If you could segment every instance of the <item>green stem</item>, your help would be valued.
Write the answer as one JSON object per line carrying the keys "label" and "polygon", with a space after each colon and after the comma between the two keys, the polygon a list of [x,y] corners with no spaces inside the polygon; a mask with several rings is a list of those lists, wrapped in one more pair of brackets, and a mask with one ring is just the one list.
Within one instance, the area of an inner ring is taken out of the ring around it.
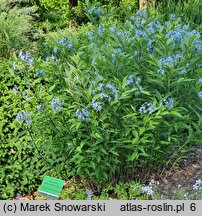
{"label": "green stem", "polygon": [[[35,142],[31,133],[29,129],[28,128],[28,132],[30,136],[32,141],[34,144],[34,145],[42,159],[45,161],[48,166],[54,169],[55,169],[54,166],[50,165],[50,164],[45,158],[40,151]],[[62,173],[61,175],[63,179],[67,178],[65,176],[64,177]]]}
{"label": "green stem", "polygon": [[42,159],[49,165],[51,165],[49,163],[44,157],[41,153],[39,149],[34,141],[33,137],[29,129],[28,128],[28,132],[30,136],[32,141],[34,144],[34,145]]}

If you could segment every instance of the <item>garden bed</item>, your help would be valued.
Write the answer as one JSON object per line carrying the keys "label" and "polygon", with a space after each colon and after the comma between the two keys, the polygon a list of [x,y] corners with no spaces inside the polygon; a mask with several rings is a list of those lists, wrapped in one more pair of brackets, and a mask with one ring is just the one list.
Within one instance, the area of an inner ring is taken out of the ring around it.
{"label": "garden bed", "polygon": [[[4,30],[0,32],[5,38],[0,56],[4,58],[0,63],[1,94],[0,103],[0,130],[1,134],[0,171],[0,199],[13,198],[19,192],[18,198],[44,199],[35,192],[45,176],[51,176],[67,181],[61,195],[61,199],[155,199],[194,198],[200,199],[199,195],[194,192],[201,187],[201,153],[202,127],[202,67],[201,63],[202,47],[200,28],[194,29],[198,22],[193,25],[184,18],[171,13],[162,15],[157,13],[158,8],[146,11],[136,11],[132,4],[127,13],[117,13],[128,4],[120,4],[119,9],[109,6],[103,7],[98,3],[85,5],[83,15],[89,23],[84,25],[66,29],[45,35],[43,39],[36,42],[38,46],[28,49],[19,50],[24,40],[19,43],[21,37],[11,37],[16,39],[17,46],[12,48],[4,34]],[[9,14],[16,15],[23,6],[19,1],[14,9],[5,0],[5,5],[0,4],[2,8],[4,17],[0,22],[5,23],[9,18]],[[22,31],[27,42],[31,39],[23,33],[26,28]],[[13,25],[4,25],[11,29]],[[181,160],[185,154],[188,158]]]}

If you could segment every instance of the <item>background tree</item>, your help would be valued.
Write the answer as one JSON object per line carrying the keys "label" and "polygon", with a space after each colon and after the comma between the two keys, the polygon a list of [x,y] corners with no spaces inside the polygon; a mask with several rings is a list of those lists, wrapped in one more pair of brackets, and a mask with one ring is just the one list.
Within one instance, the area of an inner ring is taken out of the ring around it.
{"label": "background tree", "polygon": [[148,3],[148,1],[146,0],[139,0],[139,10],[143,10],[147,9]]}
{"label": "background tree", "polygon": [[148,7],[148,5],[151,5],[156,8],[157,0],[140,0],[138,1],[139,3],[138,2],[139,6],[138,4],[139,10],[146,10]]}

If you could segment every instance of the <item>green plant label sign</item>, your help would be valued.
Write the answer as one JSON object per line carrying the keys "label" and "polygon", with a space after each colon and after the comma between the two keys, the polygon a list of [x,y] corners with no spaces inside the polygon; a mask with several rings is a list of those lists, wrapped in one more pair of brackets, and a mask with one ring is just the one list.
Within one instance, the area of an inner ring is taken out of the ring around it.
{"label": "green plant label sign", "polygon": [[59,196],[64,184],[64,181],[53,177],[47,176],[46,175],[38,191],[39,193],[40,194],[48,198],[49,199],[58,199]]}

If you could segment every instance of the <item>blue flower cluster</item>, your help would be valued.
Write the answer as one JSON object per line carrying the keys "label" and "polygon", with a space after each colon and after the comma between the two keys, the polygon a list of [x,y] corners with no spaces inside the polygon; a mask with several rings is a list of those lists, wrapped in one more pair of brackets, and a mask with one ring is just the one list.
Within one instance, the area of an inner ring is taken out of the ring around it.
{"label": "blue flower cluster", "polygon": [[170,17],[171,20],[176,20],[176,15],[175,14],[171,14]]}
{"label": "blue flower cluster", "polygon": [[118,59],[115,57],[120,56],[122,59],[124,57],[124,53],[121,48],[115,48],[114,47],[113,52],[111,56],[112,62],[113,63]]}
{"label": "blue flower cluster", "polygon": [[20,123],[24,121],[25,121],[25,123],[27,126],[31,124],[32,122],[32,118],[31,120],[30,116],[28,112],[25,112],[19,111],[16,117],[16,120]]}
{"label": "blue flower cluster", "polygon": [[141,17],[146,18],[147,17],[147,13],[143,10],[138,10],[136,13],[136,15]]}
{"label": "blue flower cluster", "polygon": [[114,25],[111,25],[109,28],[110,32],[113,32],[111,33],[115,32],[116,28]]}
{"label": "blue flower cluster", "polygon": [[131,20],[135,21],[136,28],[137,27],[144,26],[145,22],[146,24],[146,20],[147,14],[143,11],[137,11],[136,16],[133,17],[133,15]]}
{"label": "blue flower cluster", "polygon": [[93,100],[92,102],[92,106],[97,112],[102,110],[102,105],[100,103]]}
{"label": "blue flower cluster", "polygon": [[40,104],[38,105],[37,106],[37,110],[39,111],[43,110],[44,106]]}
{"label": "blue flower cluster", "polygon": [[161,68],[162,69],[157,70],[157,74],[160,75],[164,76],[163,75],[165,74],[165,70]]}
{"label": "blue flower cluster", "polygon": [[140,85],[135,92],[135,94],[137,94],[141,93],[141,92],[143,89],[142,85],[141,87]]}
{"label": "blue flower cluster", "polygon": [[94,34],[93,32],[92,32],[88,32],[86,33],[90,41],[91,39],[92,41]]}
{"label": "blue flower cluster", "polygon": [[193,190],[196,190],[200,188],[201,186],[202,188],[202,180],[201,179],[197,179],[199,180],[196,180],[195,184],[192,186]]}
{"label": "blue flower cluster", "polygon": [[148,39],[147,44],[148,47],[147,50],[149,54],[152,54],[154,50],[154,47],[152,45],[152,40]]}
{"label": "blue flower cluster", "polygon": [[164,58],[159,59],[159,63],[161,67],[175,66],[173,67],[177,66],[177,64],[182,58],[183,57],[181,52],[177,52],[175,53],[171,56],[167,56]]}
{"label": "blue flower cluster", "polygon": [[161,58],[159,62],[162,67],[167,66],[171,65],[169,64],[176,65],[176,59],[175,59],[170,56],[168,56],[164,58]]}
{"label": "blue flower cluster", "polygon": [[101,35],[105,32],[105,30],[100,24],[98,27],[98,34]]}
{"label": "blue flower cluster", "polygon": [[[145,12],[141,11],[138,11],[135,16],[131,16],[130,20],[126,20],[125,24],[129,25],[134,30],[134,34],[132,31],[127,31],[117,30],[116,32],[116,27],[114,26],[110,26],[109,30],[116,35],[120,36],[123,43],[126,41],[127,37],[130,37],[131,43],[135,40],[138,40],[138,38],[143,38],[147,40],[148,47],[148,51],[151,55],[152,54],[154,49],[149,41],[149,36],[153,35],[157,32],[162,32],[166,26],[168,26],[169,22],[165,23],[165,26],[161,25],[159,21],[154,21],[147,24],[146,23],[146,17]],[[202,49],[202,43],[200,39],[200,34],[198,31],[194,30],[190,30],[189,26],[187,25],[182,26],[180,23],[180,19],[176,19],[175,15],[174,14],[171,16],[171,20],[177,20],[177,24],[171,26],[169,27],[171,28],[166,30],[165,38],[168,39],[172,37],[173,37],[173,40],[171,44],[175,46],[184,43],[185,39],[189,39],[193,36],[193,40],[192,44],[194,47],[196,51],[198,51]]]}
{"label": "blue flower cluster", "polygon": [[[70,49],[74,48],[73,47],[73,41],[70,39],[67,40],[66,38],[63,38],[59,40],[59,44],[63,46],[65,46]],[[57,52],[56,49],[58,48],[54,47],[55,48],[55,52]]]}
{"label": "blue flower cluster", "polygon": [[139,113],[142,114],[148,113],[151,114],[156,111],[157,107],[156,109],[156,106],[151,103],[147,102],[146,102],[142,105],[141,106],[139,109]]}
{"label": "blue flower cluster", "polygon": [[41,71],[36,71],[36,75],[40,77],[41,75],[42,77],[44,73]]}
{"label": "blue flower cluster", "polygon": [[121,54],[123,53],[121,48],[116,48],[114,49],[116,53]]}
{"label": "blue flower cluster", "polygon": [[53,48],[53,53],[57,53],[58,49],[57,45],[56,47],[55,45]]}
{"label": "blue flower cluster", "polygon": [[154,192],[151,186],[147,185],[149,186],[143,186],[142,189],[142,193],[146,193],[148,195],[152,196]]}
{"label": "blue flower cluster", "polygon": [[64,38],[63,38],[59,40],[59,44],[63,46],[65,46],[67,42],[68,41]]}
{"label": "blue flower cluster", "polygon": [[141,78],[140,77],[136,77],[133,75],[129,75],[126,82],[126,87],[128,87],[132,88],[136,85],[140,84],[141,80]]}
{"label": "blue flower cluster", "polygon": [[[108,29],[110,31],[112,36],[120,45],[118,48],[111,47],[111,61],[113,64],[116,63],[118,64],[120,60],[120,56],[123,59],[127,58],[126,54],[125,49],[130,42],[131,48],[135,46],[136,41],[144,39],[144,40],[148,47],[147,48],[148,54],[155,55],[156,50],[154,49],[158,42],[158,40],[154,39],[156,33],[164,31],[167,28],[165,37],[168,39],[174,36],[173,43],[178,43],[178,45],[186,38],[194,37],[193,44],[196,50],[201,49],[201,43],[199,39],[197,39],[200,35],[197,31],[193,30],[193,31],[189,30],[189,26],[187,25],[182,26],[181,24],[170,25],[167,27],[165,25],[161,25],[159,21],[155,21],[148,23],[146,21],[146,14],[142,11],[138,11],[135,16],[131,16],[130,20],[127,21],[123,27],[124,28],[119,28],[114,25],[109,26]],[[159,75],[165,75],[165,67],[172,66],[176,67],[177,63],[183,58],[182,53],[177,53],[170,56],[164,57],[159,60],[160,70],[156,72]],[[98,35],[102,35],[107,29],[104,29],[100,24],[97,29]],[[94,32],[87,32],[87,36],[91,41],[94,37]],[[179,74],[183,75],[188,71],[182,70]],[[96,57],[91,64],[96,65]],[[135,50],[134,56],[139,56],[137,55]],[[123,29],[125,28],[130,29],[130,30]]]}
{"label": "blue flower cluster", "polygon": [[87,196],[87,200],[92,200],[93,191],[91,189],[87,189],[86,191],[88,198]]}
{"label": "blue flower cluster", "polygon": [[60,112],[62,109],[63,104],[64,106],[64,101],[59,101],[61,100],[57,97],[54,97],[51,102],[52,108],[54,111]]}
{"label": "blue flower cluster", "polygon": [[127,38],[129,33],[125,31],[119,30],[116,31],[116,36],[119,36],[121,40],[123,43],[124,45],[126,38]]}
{"label": "blue flower cluster", "polygon": [[12,67],[15,72],[17,69],[17,64],[14,60]]}
{"label": "blue flower cluster", "polygon": [[92,91],[93,94],[100,93],[100,97],[98,97],[102,100],[103,99],[107,99],[108,102],[110,102],[112,98],[117,99],[118,97],[118,92],[120,89],[115,85],[117,84],[110,83],[106,84],[102,83],[99,83],[98,87]]}
{"label": "blue flower cluster", "polygon": [[136,27],[145,26],[143,25],[147,22],[146,21],[144,18],[137,18],[135,23]]}
{"label": "blue flower cluster", "polygon": [[96,61],[93,57],[91,64],[94,66],[98,63]]}
{"label": "blue flower cluster", "polygon": [[169,107],[170,108],[174,108],[174,99],[172,98],[166,98],[168,99],[163,99],[163,100],[160,104],[160,106],[164,106],[165,105]]}
{"label": "blue flower cluster", "polygon": [[55,64],[58,62],[57,57],[53,55],[51,56],[46,57],[45,61],[47,62],[54,61]]}
{"label": "blue flower cluster", "polygon": [[194,40],[192,43],[193,47],[194,45],[194,50],[197,51],[201,51],[202,49],[202,41],[198,40]]}
{"label": "blue flower cluster", "polygon": [[187,73],[186,69],[182,69],[179,73],[181,75],[183,75]]}
{"label": "blue flower cluster", "polygon": [[76,113],[77,117],[83,121],[89,121],[90,119],[88,112],[88,110],[86,107],[80,110],[77,110]]}
{"label": "blue flower cluster", "polygon": [[202,91],[199,91],[198,94],[198,96],[201,100],[202,98]]}
{"label": "blue flower cluster", "polygon": [[183,44],[185,41],[185,39],[190,39],[192,36],[194,39],[191,45],[195,45],[195,50],[201,50],[202,46],[201,48],[202,44],[201,41],[198,40],[200,36],[200,33],[198,31],[194,30],[190,31],[189,28],[189,26],[187,25],[182,26],[178,24],[179,25],[176,25],[174,29],[170,30],[167,30],[165,37],[167,39],[173,37],[173,43],[171,43],[175,46],[181,44]]}
{"label": "blue flower cluster", "polygon": [[11,91],[16,94],[20,93],[19,92],[18,88],[13,88]]}
{"label": "blue flower cluster", "polygon": [[34,63],[34,58],[30,56],[32,55],[28,52],[22,53],[24,52],[20,52],[18,55],[18,58],[25,62],[27,65],[30,65]]}
{"label": "blue flower cluster", "polygon": [[158,22],[160,21],[155,20],[157,21],[151,22],[148,24],[148,28],[146,30],[148,34],[148,35],[152,35],[156,33],[157,31],[162,29],[164,27]]}
{"label": "blue flower cluster", "polygon": [[107,99],[109,103],[111,100],[111,96],[110,95],[105,93],[101,93],[100,96],[101,101],[103,99]]}
{"label": "blue flower cluster", "polygon": [[145,31],[143,30],[135,29],[135,37],[138,37],[147,38],[147,35]]}
{"label": "blue flower cluster", "polygon": [[97,18],[99,18],[103,13],[102,9],[100,8],[102,7],[94,7],[90,8],[87,12],[89,14]]}

